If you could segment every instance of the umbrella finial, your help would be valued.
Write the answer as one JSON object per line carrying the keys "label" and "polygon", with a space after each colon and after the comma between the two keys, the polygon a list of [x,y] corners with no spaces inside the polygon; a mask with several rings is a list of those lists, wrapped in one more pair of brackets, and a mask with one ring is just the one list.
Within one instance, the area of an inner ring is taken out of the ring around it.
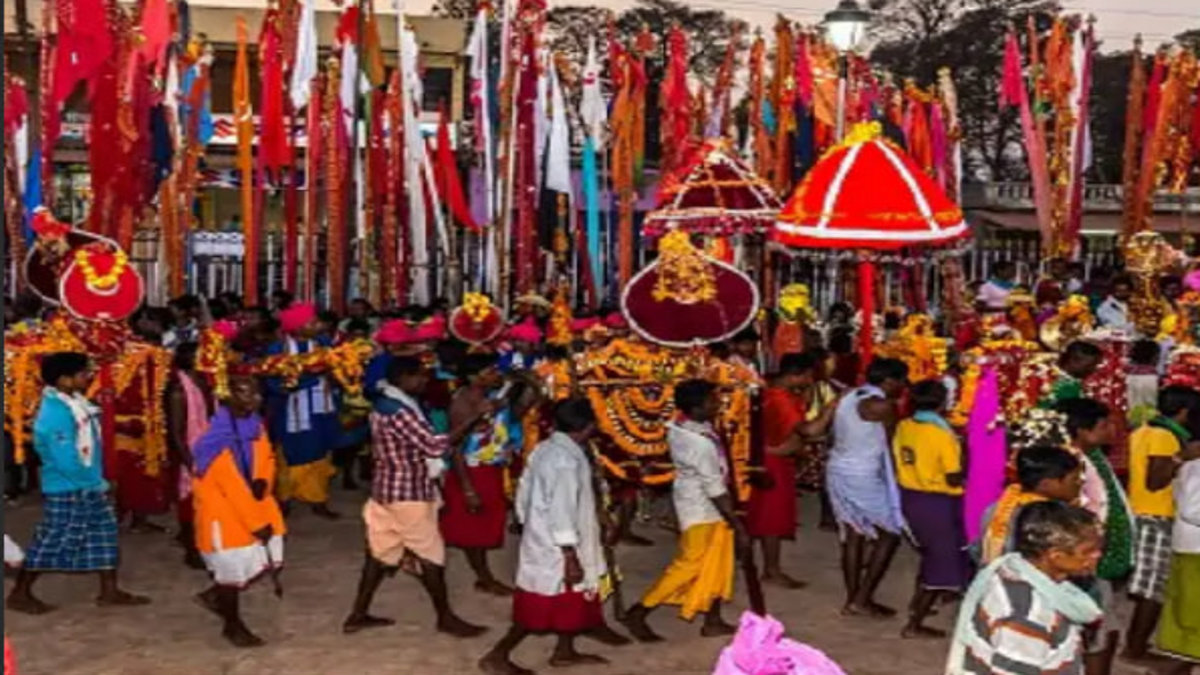
{"label": "umbrella finial", "polygon": [[857,123],[848,131],[841,145],[847,146],[862,144],[876,139],[882,136],[882,125],[876,121]]}

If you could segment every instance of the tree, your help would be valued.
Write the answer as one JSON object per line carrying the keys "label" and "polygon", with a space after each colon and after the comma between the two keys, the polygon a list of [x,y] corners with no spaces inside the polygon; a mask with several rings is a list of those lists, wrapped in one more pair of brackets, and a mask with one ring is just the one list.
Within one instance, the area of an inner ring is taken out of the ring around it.
{"label": "tree", "polygon": [[881,40],[872,54],[873,61],[900,78],[912,78],[920,84],[933,83],[940,67],[951,67],[959,99],[959,118],[962,125],[965,175],[995,180],[1022,178],[1025,174],[1023,156],[1018,150],[1020,134],[1015,115],[998,109],[999,80],[1003,61],[1005,35],[1010,24],[1023,26],[1029,16],[1037,17],[1039,25],[1045,25],[1055,4],[1042,0],[889,0],[882,9],[874,32]]}
{"label": "tree", "polygon": [[[433,6],[432,11],[433,15],[446,18],[467,19],[473,18],[476,14],[479,0],[436,0]],[[492,2],[493,7],[498,7],[503,3],[499,2]]]}

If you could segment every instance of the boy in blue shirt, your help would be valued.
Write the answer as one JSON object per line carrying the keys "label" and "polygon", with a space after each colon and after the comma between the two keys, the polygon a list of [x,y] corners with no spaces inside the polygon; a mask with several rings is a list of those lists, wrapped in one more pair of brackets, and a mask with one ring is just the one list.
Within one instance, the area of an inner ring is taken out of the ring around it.
{"label": "boy in blue shirt", "polygon": [[73,352],[48,354],[41,363],[41,378],[45,386],[41,404],[33,425],[33,446],[42,463],[42,490],[44,494],[44,512],[6,605],[11,610],[40,615],[53,609],[32,594],[33,584],[41,572],[99,572],[100,588],[97,604],[103,606],[130,606],[147,604],[149,599],[120,590],[116,575],[118,559],[117,522],[108,497],[109,486],[102,473],[103,466],[99,412],[84,395],[91,381],[91,369],[87,355]]}

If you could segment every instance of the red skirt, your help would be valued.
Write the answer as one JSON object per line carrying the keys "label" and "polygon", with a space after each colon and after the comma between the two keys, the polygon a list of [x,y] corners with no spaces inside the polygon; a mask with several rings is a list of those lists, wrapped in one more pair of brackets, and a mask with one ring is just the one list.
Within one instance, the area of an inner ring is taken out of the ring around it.
{"label": "red skirt", "polygon": [[598,594],[587,594],[576,591],[562,593],[550,596],[529,592],[518,588],[515,592],[513,603],[513,620],[515,624],[529,631],[539,633],[579,634],[599,627],[604,624],[602,605]]}
{"label": "red skirt", "polygon": [[767,454],[764,458],[764,466],[771,482],[771,488],[753,490],[749,503],[746,522],[749,535],[753,537],[780,537],[790,539],[794,538],[797,525],[796,463],[793,458]]}
{"label": "red skirt", "polygon": [[465,494],[457,473],[452,470],[447,472],[443,492],[444,505],[440,514],[440,525],[446,545],[457,548],[479,548],[490,549],[503,547],[507,517],[507,504],[504,488],[504,469],[499,466],[476,466],[467,468],[470,481],[482,504],[482,511],[474,515],[468,511]]}

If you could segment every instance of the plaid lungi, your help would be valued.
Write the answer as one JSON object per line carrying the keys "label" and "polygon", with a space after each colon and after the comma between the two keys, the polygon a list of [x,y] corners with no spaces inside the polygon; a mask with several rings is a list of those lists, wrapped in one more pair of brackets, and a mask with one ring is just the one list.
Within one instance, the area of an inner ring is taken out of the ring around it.
{"label": "plaid lungi", "polygon": [[1131,577],[1128,591],[1130,595],[1159,602],[1163,601],[1167,581],[1170,571],[1172,551],[1171,546],[1172,520],[1168,518],[1143,516],[1137,516],[1136,521],[1135,568]]}
{"label": "plaid lungi", "polygon": [[43,519],[36,528],[32,542],[26,553],[25,568],[34,571],[55,571],[78,572],[116,569],[118,553],[118,530],[116,517],[104,491],[82,490],[65,493],[46,495],[43,508]]}

